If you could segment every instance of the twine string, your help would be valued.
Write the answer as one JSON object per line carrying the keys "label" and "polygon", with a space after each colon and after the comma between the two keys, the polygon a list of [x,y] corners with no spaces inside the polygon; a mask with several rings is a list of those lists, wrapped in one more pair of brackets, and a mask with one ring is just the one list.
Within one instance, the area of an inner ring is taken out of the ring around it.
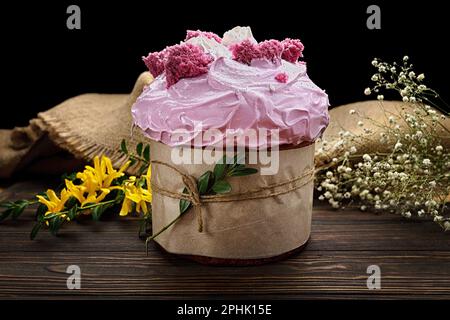
{"label": "twine string", "polygon": [[[183,172],[173,165],[157,160],[152,160],[151,165],[157,164],[168,168],[174,171],[180,175],[188,193],[173,192],[162,187],[155,183],[153,178],[152,181],[152,192],[175,199],[190,201],[193,206],[196,213],[199,233],[203,231],[203,218],[201,206],[205,203],[213,203],[239,201],[261,199],[273,197],[291,192],[301,188],[313,180],[315,171],[314,168],[307,169],[300,175],[288,180],[268,185],[242,192],[230,194],[206,195],[200,195],[197,186],[197,181],[194,177]],[[280,190],[276,191],[277,188],[283,188]]]}

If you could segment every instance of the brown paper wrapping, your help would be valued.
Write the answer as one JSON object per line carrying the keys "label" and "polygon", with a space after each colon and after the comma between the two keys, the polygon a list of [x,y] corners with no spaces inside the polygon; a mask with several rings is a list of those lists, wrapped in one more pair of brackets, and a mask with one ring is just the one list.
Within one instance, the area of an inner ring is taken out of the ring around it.
{"label": "brown paper wrapping", "polygon": [[[313,192],[313,183],[311,178],[298,189],[279,195],[266,198],[227,202],[203,203],[201,207],[203,221],[203,232],[198,232],[198,221],[194,208],[189,209],[175,224],[155,238],[155,241],[167,251],[174,254],[193,255],[227,259],[259,259],[277,256],[297,248],[306,243],[310,235]],[[231,195],[291,180],[312,169],[314,165],[314,144],[300,148],[279,151],[279,170],[277,175],[262,175],[258,173],[250,176],[232,177],[228,180],[232,187]],[[179,199],[172,198],[154,191],[152,205],[152,221],[154,234],[166,226],[179,215]],[[207,171],[213,169],[213,165],[202,164],[174,165],[171,159],[171,147],[152,141],[151,146],[152,161],[158,161],[172,165],[184,173],[197,178]],[[152,183],[167,190],[180,193],[185,186],[180,175],[169,168],[155,163],[152,167]],[[258,168],[259,164],[247,166]]]}

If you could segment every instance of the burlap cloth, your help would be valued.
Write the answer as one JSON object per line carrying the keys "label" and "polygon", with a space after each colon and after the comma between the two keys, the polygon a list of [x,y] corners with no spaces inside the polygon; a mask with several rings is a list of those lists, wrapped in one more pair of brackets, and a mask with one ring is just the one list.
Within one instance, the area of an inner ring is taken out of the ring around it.
{"label": "burlap cloth", "polygon": [[17,127],[12,130],[0,130],[0,178],[7,178],[18,172],[28,172],[48,174],[59,174],[73,170],[85,161],[90,161],[96,155],[105,154],[111,157],[114,165],[119,166],[127,159],[119,151],[121,139],[127,139],[130,150],[135,148],[136,143],[147,141],[139,130],[133,130],[133,135],[131,135],[132,122],[130,108],[145,86],[149,84],[153,79],[149,72],[144,72],[138,77],[131,94],[84,94],[71,98],[44,112],[39,113],[37,118],[31,120],[28,127]]}
{"label": "burlap cloth", "polygon": [[[356,147],[359,154],[379,152],[384,152],[391,149],[394,142],[388,143],[380,143],[380,134],[383,130],[373,122],[384,123],[388,124],[388,117],[393,116],[401,127],[401,130],[407,131],[404,120],[401,119],[400,114],[406,112],[414,114],[412,105],[397,101],[367,101],[353,103],[337,107],[330,111],[330,123],[323,135],[322,140],[316,144],[316,149],[322,148],[322,141],[326,141],[328,149],[320,155],[316,155],[315,161],[317,168],[329,161],[334,157],[338,157],[346,151],[341,149],[335,144],[340,140],[339,131],[349,131],[356,135],[364,135],[364,140],[356,140],[354,146]],[[450,134],[440,127],[437,127],[438,132],[442,139],[444,148],[450,148]],[[450,118],[448,117],[444,120],[440,120],[446,129],[450,131]],[[369,129],[373,132],[369,134],[364,134],[364,129]],[[358,115],[350,115],[350,110],[354,110]],[[364,122],[362,127],[357,125],[358,121]],[[373,120],[373,121],[363,119],[368,118]]]}

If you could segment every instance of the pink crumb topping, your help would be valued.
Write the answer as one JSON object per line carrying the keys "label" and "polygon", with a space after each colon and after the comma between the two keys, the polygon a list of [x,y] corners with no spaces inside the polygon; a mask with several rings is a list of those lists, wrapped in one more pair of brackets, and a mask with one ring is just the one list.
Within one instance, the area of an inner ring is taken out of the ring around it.
{"label": "pink crumb topping", "polygon": [[258,47],[260,51],[260,53],[262,57],[272,61],[274,63],[278,63],[280,62],[284,47],[280,41],[276,40],[268,40],[260,43],[259,43]]}
{"label": "pink crumb topping", "polygon": [[297,62],[298,59],[303,56],[302,53],[304,49],[304,47],[300,40],[296,39],[294,39],[286,38],[286,39],[282,41],[284,48],[282,55],[283,59],[293,63]]}
{"label": "pink crumb topping", "polygon": [[176,45],[166,48],[166,61],[165,66],[167,85],[169,87],[178,82],[181,78],[195,77],[205,73],[208,71],[208,65],[214,60],[211,56],[203,52],[203,51],[200,47],[190,44],[179,44],[181,45]]}
{"label": "pink crumb topping", "polygon": [[[208,72],[208,65],[215,59],[206,53],[198,46],[190,44],[181,44],[169,47],[159,52],[155,52],[149,53],[147,57],[142,57],[143,61],[152,75],[156,77],[166,72],[167,88],[178,82],[181,78],[194,77],[202,74]],[[300,40],[287,38],[283,41],[273,40],[269,40],[256,44],[248,40],[232,45],[228,48],[231,50],[233,59],[244,64],[251,65],[252,60],[257,59],[264,58],[278,64],[283,59],[292,63],[298,63],[298,59],[303,56],[302,54],[304,47]],[[186,40],[196,37],[203,36],[216,41],[220,43],[222,39],[214,33],[208,32],[187,30]],[[288,79],[288,75],[284,73],[280,73],[275,76],[276,80],[282,83],[286,83]]]}
{"label": "pink crumb topping", "polygon": [[245,40],[241,42],[236,44],[235,44],[230,47],[231,51],[232,51],[233,59],[239,62],[244,63],[250,65],[252,60],[256,59],[261,57],[261,53],[258,46],[248,40]]}
{"label": "pink crumb topping", "polygon": [[165,63],[165,51],[163,50],[164,51],[151,53],[146,57],[142,57],[142,59],[145,64],[150,72],[153,76],[154,77],[156,77],[163,73],[165,69],[164,65]]}
{"label": "pink crumb topping", "polygon": [[194,31],[195,30],[187,30],[187,34],[185,40],[186,41],[192,38],[203,36],[209,39],[213,39],[217,41],[219,43],[221,43],[222,39],[216,34],[212,32],[206,32],[198,30]]}
{"label": "pink crumb topping", "polygon": [[281,83],[287,83],[288,79],[288,75],[287,74],[283,72],[284,73],[278,73],[275,77],[276,80]]}

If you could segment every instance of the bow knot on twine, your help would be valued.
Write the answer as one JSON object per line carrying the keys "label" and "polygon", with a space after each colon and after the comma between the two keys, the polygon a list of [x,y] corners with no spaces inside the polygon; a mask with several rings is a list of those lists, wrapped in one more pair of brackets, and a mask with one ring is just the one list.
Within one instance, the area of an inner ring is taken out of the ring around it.
{"label": "bow knot on twine", "polygon": [[313,180],[315,171],[314,168],[308,168],[298,176],[287,180],[250,190],[231,194],[204,195],[200,195],[197,185],[197,180],[192,176],[183,172],[178,168],[170,164],[156,160],[152,160],[151,165],[157,164],[168,168],[178,173],[182,180],[188,193],[178,192],[174,192],[158,185],[152,178],[151,180],[153,193],[176,199],[189,201],[193,206],[196,213],[199,232],[203,232],[204,226],[201,206],[206,203],[213,203],[263,199],[285,194],[294,191],[303,187]]}
{"label": "bow knot on twine", "polygon": [[202,216],[201,205],[202,205],[200,195],[197,186],[197,182],[195,178],[190,175],[182,175],[182,180],[187,189],[189,193],[190,197],[189,201],[191,202],[194,207],[194,208],[197,213],[198,227],[198,231],[201,232],[203,231],[203,220]]}

